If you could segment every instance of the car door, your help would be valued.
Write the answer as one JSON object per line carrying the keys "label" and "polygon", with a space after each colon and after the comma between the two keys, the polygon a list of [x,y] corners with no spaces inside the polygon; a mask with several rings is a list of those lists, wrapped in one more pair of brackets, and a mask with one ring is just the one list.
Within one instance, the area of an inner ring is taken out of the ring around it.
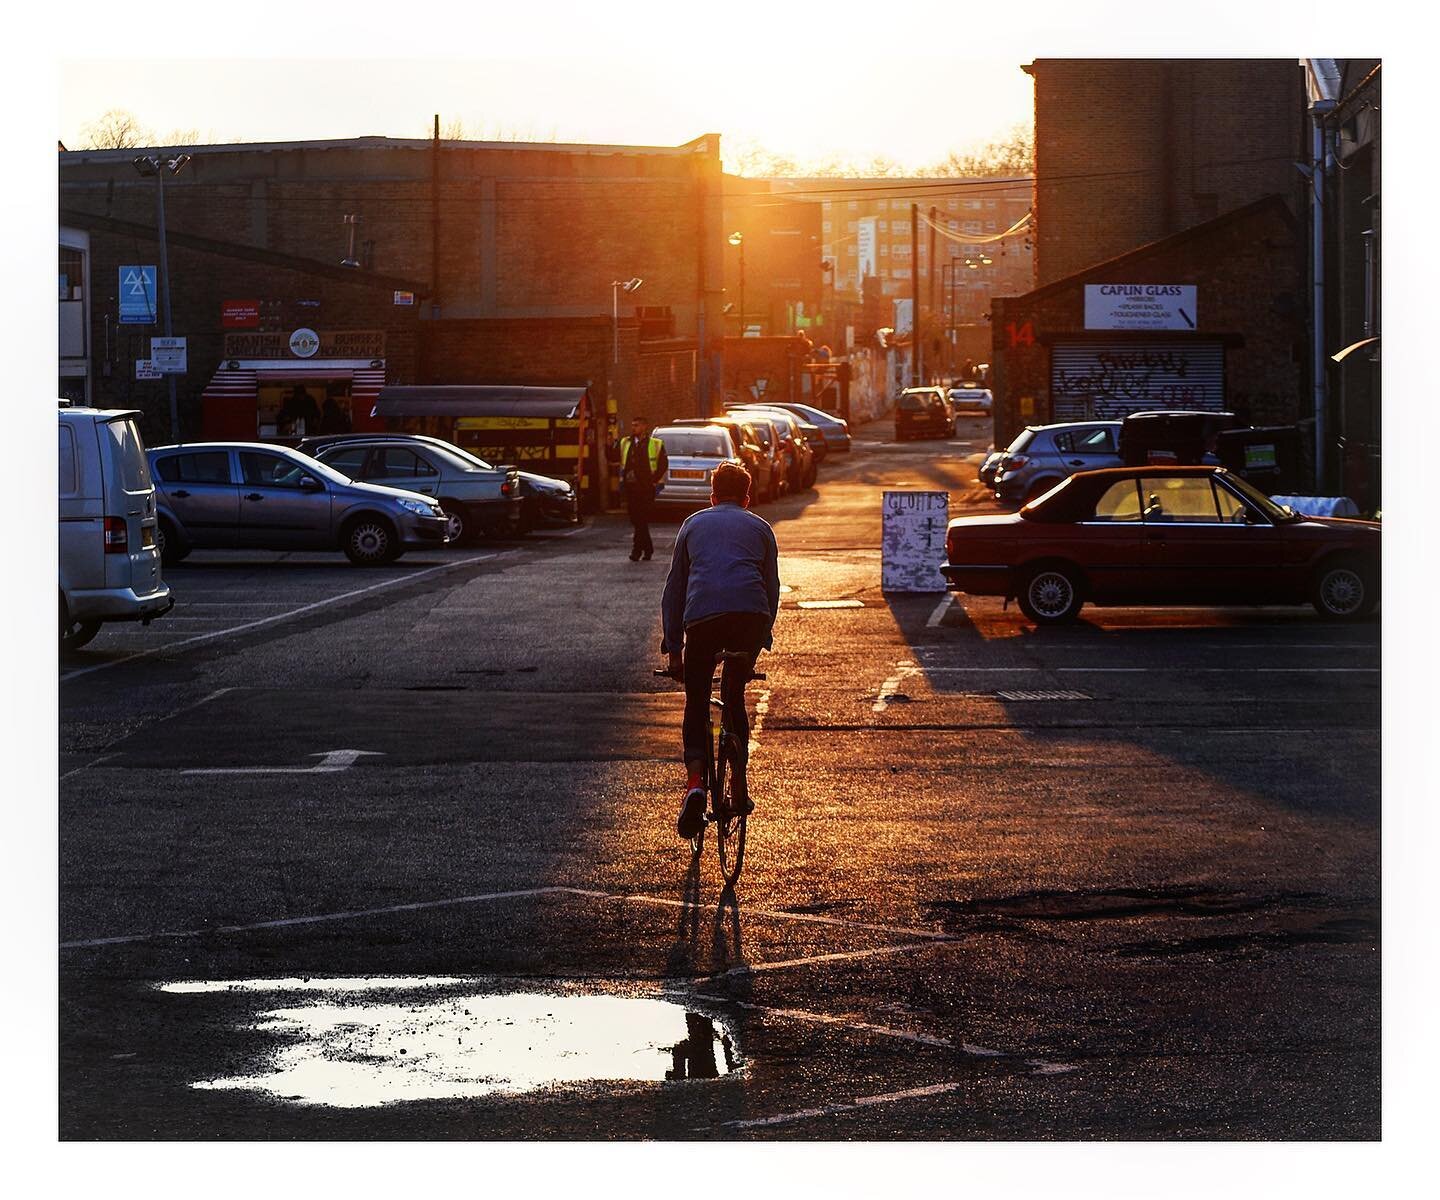
{"label": "car door", "polygon": [[259,450],[236,451],[240,472],[238,529],[237,544],[243,547],[277,549],[330,548],[335,544],[331,527],[331,499],[326,482],[304,468],[303,462],[274,452]]}
{"label": "car door", "polygon": [[224,449],[207,449],[156,456],[156,467],[167,505],[182,527],[180,532],[190,545],[203,548],[227,548],[236,545],[240,506],[240,490],[234,479],[231,451]]}
{"label": "car door", "polygon": [[1085,569],[1093,599],[1102,602],[1124,602],[1147,598],[1151,587],[1151,570],[1141,511],[1140,493],[1135,478],[1127,477],[1105,487],[1096,500],[1091,514],[1074,526],[1058,526],[1055,532],[1070,539],[1071,546],[1056,546],[1057,551],[1079,563]]}
{"label": "car door", "polygon": [[440,473],[423,451],[405,445],[386,445],[375,448],[367,481],[385,486],[434,496],[438,492]]}
{"label": "car door", "polygon": [[341,444],[319,450],[315,457],[341,474],[352,480],[367,481],[370,477],[368,464],[373,449],[367,445],[353,445]]}
{"label": "car door", "polygon": [[1282,563],[1273,528],[1258,512],[1226,489],[1217,489],[1211,475],[1174,476],[1158,473],[1140,477],[1147,543],[1156,566],[1158,590],[1162,598],[1175,602],[1204,603],[1257,603],[1274,595]]}

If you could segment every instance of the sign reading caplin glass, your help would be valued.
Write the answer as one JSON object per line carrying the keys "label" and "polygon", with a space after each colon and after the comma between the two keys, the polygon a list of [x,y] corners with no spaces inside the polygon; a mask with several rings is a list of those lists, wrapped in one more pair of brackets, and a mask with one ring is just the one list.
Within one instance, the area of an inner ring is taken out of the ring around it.
{"label": "sign reading caplin glass", "polygon": [[1090,330],[1139,330],[1192,331],[1196,330],[1196,286],[1171,284],[1094,284],[1085,286],[1085,329]]}

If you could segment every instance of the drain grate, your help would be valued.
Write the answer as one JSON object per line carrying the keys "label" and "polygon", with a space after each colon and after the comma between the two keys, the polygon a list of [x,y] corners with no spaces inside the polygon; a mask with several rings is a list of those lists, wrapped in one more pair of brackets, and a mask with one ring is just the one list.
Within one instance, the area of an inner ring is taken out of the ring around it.
{"label": "drain grate", "polygon": [[1094,698],[1083,692],[1071,690],[1019,690],[1015,691],[1001,691],[994,693],[998,698],[1007,701],[1023,701],[1090,700]]}

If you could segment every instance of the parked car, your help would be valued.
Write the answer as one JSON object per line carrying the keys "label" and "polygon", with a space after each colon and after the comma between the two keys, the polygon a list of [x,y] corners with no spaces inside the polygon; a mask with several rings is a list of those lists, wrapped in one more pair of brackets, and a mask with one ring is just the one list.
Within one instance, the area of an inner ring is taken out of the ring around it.
{"label": "parked car", "polygon": [[304,438],[297,448],[324,462],[348,478],[436,497],[447,518],[447,540],[453,544],[470,544],[482,534],[499,537],[518,531],[521,522],[523,499],[519,493],[517,472],[477,464],[438,440],[422,441],[412,437],[369,438],[354,434],[339,438]]}
{"label": "parked car", "polygon": [[778,417],[772,414],[751,411],[747,417],[758,438],[763,451],[769,462],[770,487],[765,499],[773,501],[790,491],[790,481],[793,471],[794,450],[785,439]]}
{"label": "parked car", "polygon": [[567,526],[582,523],[578,493],[568,481],[518,469],[514,467],[492,465],[464,448],[430,435],[402,433],[352,433],[302,439],[297,448],[307,453],[314,453],[310,446],[317,448],[346,441],[395,441],[432,446],[461,459],[473,468],[514,479],[510,500],[518,496],[521,503],[517,533],[524,534],[533,529],[553,525]]}
{"label": "parked car", "polygon": [[981,484],[988,489],[994,490],[995,478],[1006,452],[1005,450],[992,450],[983,461],[978,469],[978,477]]}
{"label": "parked car", "polygon": [[[790,402],[776,402],[769,406],[785,409],[804,421],[814,425],[828,452],[848,452],[851,448],[851,439],[848,422],[836,415],[810,405]],[[810,432],[806,428],[806,436],[810,439]]]}
{"label": "parked car", "polygon": [[672,421],[671,425],[686,426],[716,425],[729,429],[737,449],[738,458],[750,472],[752,479],[752,503],[757,504],[778,498],[781,472],[770,453],[763,448],[759,432],[754,423],[738,412],[729,412],[725,415],[712,418],[688,418]]}
{"label": "parked car", "polygon": [[58,490],[59,512],[59,637],[62,650],[75,650],[93,640],[104,622],[137,621],[146,624],[170,611],[175,602],[162,578],[155,489],[136,419],[140,412],[71,406],[62,400],[59,410]]}
{"label": "parked car", "polygon": [[997,500],[1017,507],[1037,498],[1075,472],[1123,465],[1119,450],[1120,420],[1074,422],[1028,427],[1015,438],[1000,457],[994,480],[994,493]]}
{"label": "parked car", "polygon": [[[829,451],[820,428],[805,417],[793,411],[792,407],[788,405],[745,404],[734,407],[740,411],[761,412],[769,410],[794,422],[811,456],[812,463],[816,466],[823,461]],[[803,482],[805,476],[802,476],[802,486],[813,486],[815,475],[807,471],[809,482]]]}
{"label": "parked car", "polygon": [[899,441],[918,436],[950,438],[954,429],[954,413],[945,389],[937,386],[905,388],[897,398],[895,414],[895,438]]}
{"label": "parked car", "polygon": [[663,487],[656,499],[657,504],[697,506],[709,504],[711,473],[721,462],[738,460],[741,454],[728,427],[707,422],[702,425],[667,425],[656,428],[652,434],[664,444],[668,462],[668,469],[663,481]]}
{"label": "parked car", "polygon": [[209,442],[154,448],[148,455],[156,486],[159,547],[165,562],[175,562],[197,548],[250,548],[280,550],[343,550],[353,563],[369,566],[393,561],[408,549],[445,545],[449,521],[435,497],[352,480],[330,466],[296,450],[274,444]]}
{"label": "parked car", "polygon": [[947,528],[947,563],[940,568],[954,591],[1017,598],[1022,609],[1037,625],[1073,621],[1083,604],[1312,604],[1322,616],[1350,620],[1371,612],[1380,599],[1380,523],[1299,516],[1224,468],[1205,466],[1107,468],[1076,474],[1015,514],[956,518]]}
{"label": "parked car", "polygon": [[948,397],[956,415],[991,415],[993,404],[993,397],[991,391],[976,384],[966,384],[949,390]]}
{"label": "parked car", "polygon": [[801,491],[813,486],[817,476],[816,458],[798,419],[791,413],[781,407],[756,404],[743,406],[742,410],[770,418],[780,431],[782,442],[790,451],[790,463],[787,476],[791,491]]}

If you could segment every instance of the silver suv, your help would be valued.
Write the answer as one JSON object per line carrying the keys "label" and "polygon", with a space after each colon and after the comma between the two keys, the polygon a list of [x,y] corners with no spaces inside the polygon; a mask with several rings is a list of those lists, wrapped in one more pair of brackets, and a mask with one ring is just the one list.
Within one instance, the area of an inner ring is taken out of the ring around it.
{"label": "silver suv", "polygon": [[421,494],[351,480],[331,467],[293,449],[272,444],[211,442],[161,447],[148,452],[157,492],[159,546],[165,562],[176,562],[195,548],[252,548],[276,550],[342,550],[356,565],[378,565],[396,560],[406,549],[443,546],[447,539],[447,517],[435,499]]}
{"label": "silver suv", "polygon": [[1071,475],[1077,472],[1124,465],[1119,448],[1121,421],[1115,420],[1065,423],[1028,427],[1019,434],[999,458],[994,479],[994,497],[1003,503],[1019,506],[1037,498]]}

